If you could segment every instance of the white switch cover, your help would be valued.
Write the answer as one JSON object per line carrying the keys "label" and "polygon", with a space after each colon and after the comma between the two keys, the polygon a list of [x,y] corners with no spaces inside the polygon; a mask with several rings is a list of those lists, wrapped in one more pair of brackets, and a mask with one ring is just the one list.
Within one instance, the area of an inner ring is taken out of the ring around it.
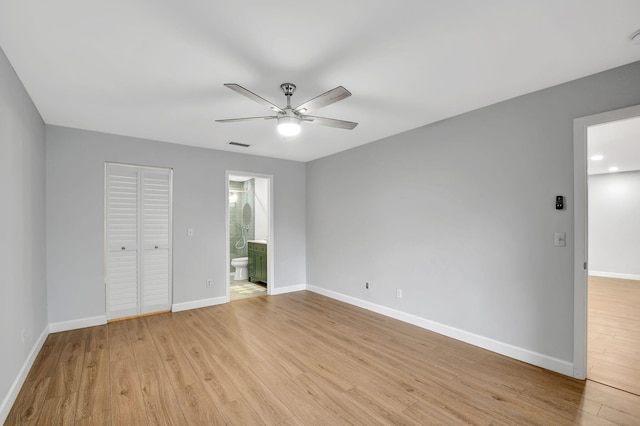
{"label": "white switch cover", "polygon": [[554,245],[560,247],[565,247],[566,245],[566,233],[562,232],[556,232],[554,238]]}
{"label": "white switch cover", "polygon": [[188,227],[188,236],[193,236],[194,234],[194,229],[190,227],[189,229]]}

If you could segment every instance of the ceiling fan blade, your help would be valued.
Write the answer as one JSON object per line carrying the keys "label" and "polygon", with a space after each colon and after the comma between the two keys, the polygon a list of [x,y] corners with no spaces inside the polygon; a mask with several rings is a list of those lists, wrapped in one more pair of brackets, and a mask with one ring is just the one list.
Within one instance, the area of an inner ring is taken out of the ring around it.
{"label": "ceiling fan blade", "polygon": [[284,113],[284,110],[265,99],[243,87],[237,84],[232,83],[228,83],[223,85],[235,91],[240,94],[241,94],[258,103],[265,106],[270,109],[279,113]]}
{"label": "ceiling fan blade", "polygon": [[359,123],[353,122],[322,117],[312,116],[306,116],[301,116],[302,120],[321,125],[325,126],[353,130]]}
{"label": "ceiling fan blade", "polygon": [[321,108],[329,105],[351,96],[350,92],[342,86],[339,86],[322,94],[300,105],[293,110],[297,113],[304,114],[313,110]]}
{"label": "ceiling fan blade", "polygon": [[217,122],[224,123],[231,122],[252,121],[259,121],[272,119],[276,119],[279,117],[277,116],[261,116],[259,117],[254,117],[238,118],[224,119],[220,119],[214,120]]}

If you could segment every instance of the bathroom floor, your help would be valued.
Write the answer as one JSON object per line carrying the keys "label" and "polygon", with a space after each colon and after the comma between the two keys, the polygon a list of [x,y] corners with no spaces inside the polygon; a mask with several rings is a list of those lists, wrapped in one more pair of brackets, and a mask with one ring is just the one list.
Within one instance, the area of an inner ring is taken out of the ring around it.
{"label": "bathroom floor", "polygon": [[248,298],[267,295],[267,288],[266,284],[258,283],[253,283],[245,280],[243,281],[238,281],[232,280],[230,283],[230,299],[231,301]]}

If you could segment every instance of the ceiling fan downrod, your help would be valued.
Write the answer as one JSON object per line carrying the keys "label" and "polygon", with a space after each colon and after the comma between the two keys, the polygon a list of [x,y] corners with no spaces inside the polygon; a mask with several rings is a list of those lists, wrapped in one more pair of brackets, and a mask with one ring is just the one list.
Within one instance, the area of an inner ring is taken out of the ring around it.
{"label": "ceiling fan downrod", "polygon": [[285,95],[287,99],[287,107],[290,108],[291,106],[290,102],[290,98],[294,93],[296,89],[296,85],[291,83],[284,83],[280,85],[281,89]]}

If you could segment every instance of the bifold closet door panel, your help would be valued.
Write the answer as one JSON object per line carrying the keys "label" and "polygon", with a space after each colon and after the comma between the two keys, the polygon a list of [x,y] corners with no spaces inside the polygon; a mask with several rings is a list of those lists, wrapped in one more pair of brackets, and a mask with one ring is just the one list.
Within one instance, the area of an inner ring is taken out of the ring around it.
{"label": "bifold closet door panel", "polygon": [[105,196],[106,207],[105,212],[106,228],[105,232],[106,242],[105,246],[106,250],[106,289],[107,315],[109,319],[137,314],[139,309],[138,270],[138,177],[136,168],[108,165],[106,173]]}
{"label": "bifold closet door panel", "polygon": [[171,240],[171,175],[170,170],[146,169],[142,171],[142,241],[141,246],[143,251],[142,274],[142,296],[141,313],[146,313],[170,309],[171,299],[171,264],[170,260]]}
{"label": "bifold closet door panel", "polygon": [[137,315],[138,311],[138,261],[137,251],[131,250],[132,251],[113,252],[109,254],[107,266],[108,270],[107,315],[108,319]]}
{"label": "bifold closet door panel", "polygon": [[110,164],[106,164],[105,204],[105,245],[106,305],[107,318],[112,319],[166,310],[170,309],[172,298],[171,240],[172,236],[172,171],[168,169]]}

